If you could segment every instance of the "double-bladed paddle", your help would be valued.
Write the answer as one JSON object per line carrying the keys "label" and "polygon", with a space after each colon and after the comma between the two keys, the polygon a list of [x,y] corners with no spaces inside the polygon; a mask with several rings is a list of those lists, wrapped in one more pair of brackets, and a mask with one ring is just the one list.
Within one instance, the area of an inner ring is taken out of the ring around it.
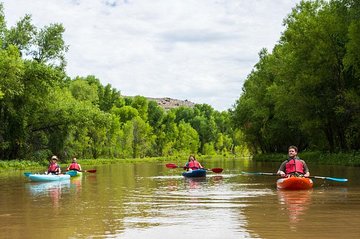
{"label": "double-bladed paddle", "polygon": [[[181,168],[185,169],[188,167],[180,166],[175,165],[177,164],[170,163],[165,165],[167,166],[165,167],[173,169],[176,168]],[[206,170],[211,171],[215,173],[220,173],[224,170],[221,168],[215,168],[209,169],[203,168]]]}
{"label": "double-bladed paddle", "polygon": [[[323,177],[325,176],[310,176],[307,178],[311,178],[320,179],[329,180],[339,182],[346,182],[349,180],[345,178]],[[242,174],[251,175],[264,175],[277,176],[281,176],[276,173],[259,172],[242,172]]]}

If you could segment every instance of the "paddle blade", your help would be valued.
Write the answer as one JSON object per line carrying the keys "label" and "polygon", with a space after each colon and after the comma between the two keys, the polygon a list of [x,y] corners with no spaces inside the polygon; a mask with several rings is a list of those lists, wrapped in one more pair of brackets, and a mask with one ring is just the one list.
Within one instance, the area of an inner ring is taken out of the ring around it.
{"label": "paddle blade", "polygon": [[33,173],[29,172],[26,172],[23,174],[27,177],[28,177]]}
{"label": "paddle blade", "polygon": [[221,173],[223,170],[223,168],[212,168],[211,171],[213,171],[215,173]]}
{"label": "paddle blade", "polygon": [[95,169],[91,169],[93,170],[84,170],[84,172],[95,173],[96,173],[97,170]]}
{"label": "paddle blade", "polygon": [[335,178],[331,177],[315,176],[309,176],[311,177],[319,179],[323,179],[328,180],[339,182],[346,182],[349,180],[345,178]]}
{"label": "paddle blade", "polygon": [[179,167],[175,164],[171,163],[167,164],[166,165],[167,168],[173,168],[171,169],[176,168],[177,168]]}
{"label": "paddle blade", "polygon": [[345,178],[337,178],[327,177],[326,179],[335,181],[340,182],[346,182],[349,180]]}

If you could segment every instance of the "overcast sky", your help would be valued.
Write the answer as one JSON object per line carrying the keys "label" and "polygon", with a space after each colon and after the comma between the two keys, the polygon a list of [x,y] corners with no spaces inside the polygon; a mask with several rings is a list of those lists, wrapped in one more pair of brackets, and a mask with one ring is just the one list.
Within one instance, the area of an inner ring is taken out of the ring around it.
{"label": "overcast sky", "polygon": [[40,28],[53,23],[62,23],[65,28],[64,38],[69,48],[66,58],[68,63],[66,70],[70,77],[94,75],[105,85],[109,83],[123,95],[130,96],[138,95],[150,97],[168,97],[183,100],[187,99],[195,103],[206,103],[218,110],[226,110],[232,107],[240,96],[244,80],[258,61],[258,53],[263,47],[271,51],[277,42],[284,28],[282,24],[283,20],[300,0],[30,0],[0,0],[4,5],[8,28],[26,14],[32,14],[33,24]]}

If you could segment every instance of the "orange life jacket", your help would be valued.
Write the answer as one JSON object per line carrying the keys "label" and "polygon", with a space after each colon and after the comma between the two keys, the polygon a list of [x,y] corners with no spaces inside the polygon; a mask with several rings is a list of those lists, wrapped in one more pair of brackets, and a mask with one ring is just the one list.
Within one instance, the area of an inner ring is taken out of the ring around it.
{"label": "orange life jacket", "polygon": [[301,162],[299,158],[289,159],[285,166],[285,173],[288,174],[296,173],[305,174],[304,170],[304,166],[302,162]]}
{"label": "orange life jacket", "polygon": [[78,163],[74,162],[72,163],[71,163],[69,167],[66,169],[70,170],[73,170],[80,171],[80,167]]}
{"label": "orange life jacket", "polygon": [[201,168],[201,166],[199,162],[197,161],[191,161],[187,163],[187,167],[190,168],[194,170]]}
{"label": "orange life jacket", "polygon": [[48,169],[48,173],[58,173],[59,171],[59,165],[56,163],[50,163]]}

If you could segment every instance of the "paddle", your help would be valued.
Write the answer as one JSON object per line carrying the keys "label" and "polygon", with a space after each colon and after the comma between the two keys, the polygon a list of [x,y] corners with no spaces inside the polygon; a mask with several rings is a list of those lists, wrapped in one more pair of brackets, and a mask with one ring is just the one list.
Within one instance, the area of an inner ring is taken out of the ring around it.
{"label": "paddle", "polygon": [[348,180],[349,179],[343,178],[337,178],[331,177],[315,176],[310,176],[309,178],[321,179],[330,180],[338,182],[347,182]]}
{"label": "paddle", "polygon": [[266,175],[275,176],[279,176],[279,175],[275,173],[271,173],[259,172],[241,172],[242,174],[253,175]]}
{"label": "paddle", "polygon": [[[339,182],[346,182],[349,180],[345,178],[323,177],[325,176],[310,176],[307,178],[311,178],[320,179],[329,180]],[[242,174],[253,175],[264,175],[277,176],[281,176],[275,173],[271,173],[257,172],[242,172]]]}
{"label": "paddle", "polygon": [[[177,168],[181,168],[185,169],[188,167],[178,166],[176,164],[170,163],[165,165],[167,166],[165,167],[169,168],[173,168],[171,169]],[[216,168],[208,169],[204,168],[205,170],[214,172],[215,173],[220,173],[224,170],[221,168]]]}
{"label": "paddle", "polygon": [[97,170],[96,169],[93,169],[89,170],[82,170],[79,172],[87,172],[92,173],[96,173]]}

